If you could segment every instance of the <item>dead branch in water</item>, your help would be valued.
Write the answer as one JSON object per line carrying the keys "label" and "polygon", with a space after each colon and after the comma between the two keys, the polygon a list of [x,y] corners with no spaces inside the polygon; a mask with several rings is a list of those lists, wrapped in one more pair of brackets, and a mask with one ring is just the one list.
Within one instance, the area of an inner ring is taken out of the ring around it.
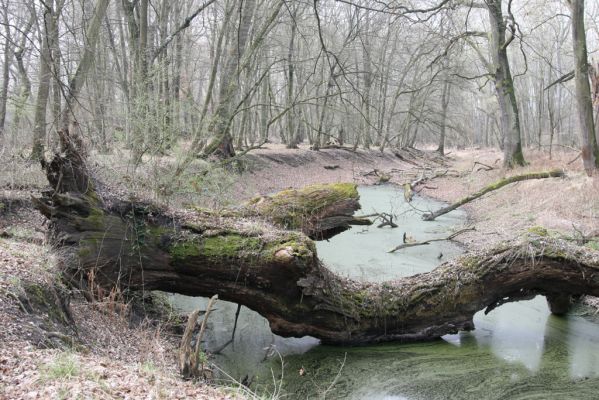
{"label": "dead branch in water", "polygon": [[387,213],[380,213],[378,217],[379,218],[383,221],[376,227],[378,228],[382,228],[386,226],[390,226],[392,228],[397,228],[398,226],[397,224],[393,222],[394,215]]}
{"label": "dead branch in water", "polygon": [[458,231],[444,238],[439,238],[427,240],[419,242],[407,243],[403,243],[399,245],[388,251],[388,253],[392,253],[405,248],[420,246],[425,245],[429,245],[430,243],[442,241],[448,241],[452,240],[456,237],[466,232],[476,230],[475,226],[474,227],[466,228]]}

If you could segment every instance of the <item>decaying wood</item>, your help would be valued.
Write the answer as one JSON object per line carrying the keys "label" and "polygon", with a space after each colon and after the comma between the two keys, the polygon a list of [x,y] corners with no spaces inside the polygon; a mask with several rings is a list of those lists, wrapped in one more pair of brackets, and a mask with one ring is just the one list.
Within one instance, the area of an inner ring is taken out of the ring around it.
{"label": "decaying wood", "polygon": [[[404,193],[404,198],[407,203],[409,203],[412,201],[414,193],[419,193],[418,187],[421,186],[434,179],[447,176],[450,174],[450,170],[446,169],[442,171],[436,171],[427,174],[428,170],[426,169],[422,169],[419,177],[410,182],[403,183]],[[451,172],[451,176],[459,176],[459,173],[455,172]]]}
{"label": "decaying wood", "polygon": [[[65,267],[65,278],[75,284],[86,281],[87,274],[94,272],[96,284],[111,288],[117,285],[121,291],[157,290],[194,296],[211,296],[216,292],[221,299],[244,305],[265,317],[274,333],[284,336],[312,336],[333,344],[360,344],[395,340],[400,341],[429,340],[450,333],[473,329],[472,317],[478,310],[492,308],[502,303],[541,294],[560,300],[567,296],[584,294],[599,295],[599,252],[554,238],[534,235],[500,245],[484,252],[469,254],[444,264],[431,272],[384,283],[367,283],[355,281],[336,275],[319,261],[314,242],[301,232],[284,230],[261,218],[257,220],[233,215],[218,217],[203,212],[167,213],[149,205],[103,200],[87,186],[84,192],[51,191],[37,201],[38,209],[50,219],[53,232],[70,257]],[[79,188],[73,184],[65,184],[58,188]],[[73,166],[55,159],[57,166]]]}
{"label": "decaying wood", "polygon": [[196,326],[200,310],[195,310],[189,315],[185,330],[184,332],[179,350],[179,370],[182,376],[187,377],[191,377],[192,373],[191,360],[193,352],[193,349],[191,344],[195,327]]}
{"label": "decaying wood", "polygon": [[218,300],[218,295],[213,295],[209,301],[195,342],[195,346],[192,346],[192,341],[200,310],[196,310],[191,313],[188,319],[179,350],[179,367],[181,375],[185,378],[192,379],[190,378],[206,377],[207,370],[201,361],[201,344],[206,327],[206,324],[214,304]]}
{"label": "decaying wood", "polygon": [[448,236],[443,238],[439,238],[416,242],[407,243],[405,242],[399,245],[388,251],[388,253],[392,253],[405,248],[418,246],[427,245],[434,242],[445,241],[449,241],[466,232],[476,230],[474,226],[469,228],[462,229]]}
{"label": "decaying wood", "polygon": [[369,219],[353,217],[354,212],[360,209],[359,198],[356,185],[348,183],[339,183],[326,185],[312,185],[299,189],[291,189],[282,191],[273,195],[256,197],[246,204],[237,214],[241,216],[258,216],[269,220],[285,229],[300,230],[311,238],[320,240],[329,238],[348,229],[353,225],[368,225],[373,224]]}
{"label": "decaying wood", "polygon": [[422,219],[426,221],[432,221],[438,217],[454,210],[492,191],[497,190],[509,184],[526,180],[551,178],[556,177],[564,177],[565,173],[561,170],[551,170],[553,171],[544,172],[530,173],[508,177],[495,182],[468,196],[446,207],[440,209],[434,212],[423,214]]}

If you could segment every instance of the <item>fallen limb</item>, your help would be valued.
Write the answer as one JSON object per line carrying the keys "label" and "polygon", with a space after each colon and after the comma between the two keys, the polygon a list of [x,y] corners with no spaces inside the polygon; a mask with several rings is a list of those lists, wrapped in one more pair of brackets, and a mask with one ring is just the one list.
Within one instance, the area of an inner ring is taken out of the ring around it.
{"label": "fallen limb", "polygon": [[565,175],[563,171],[559,170],[551,170],[553,171],[546,172],[530,173],[508,177],[493,183],[474,193],[446,207],[440,209],[434,212],[423,214],[422,219],[426,221],[432,221],[438,217],[454,210],[488,193],[499,189],[509,184],[526,180],[535,179],[542,179],[556,177],[564,177]]}
{"label": "fallen limb", "polygon": [[458,231],[444,238],[440,238],[432,239],[424,241],[408,243],[403,243],[399,245],[388,251],[388,253],[392,253],[405,248],[427,245],[434,242],[444,241],[448,241],[452,240],[456,237],[466,232],[476,230],[475,226],[470,228],[466,228]]}
{"label": "fallen limb", "polygon": [[109,289],[116,286],[122,291],[157,290],[194,296],[210,296],[216,293],[220,299],[242,304],[264,316],[275,334],[299,337],[309,335],[331,344],[361,344],[388,341],[431,340],[450,333],[473,329],[473,315],[479,310],[538,294],[547,295],[554,311],[563,312],[570,296],[585,294],[599,296],[599,252],[559,239],[535,235],[504,243],[484,252],[472,253],[446,263],[430,272],[383,283],[358,282],[335,274],[318,260],[314,242],[301,232],[285,231],[263,219],[254,220],[237,216],[221,217],[197,212],[167,213],[147,205],[116,201],[106,202],[93,190],[92,181],[84,177],[85,170],[76,168],[77,163],[63,162],[59,156],[54,162],[61,175],[48,175],[55,189],[36,201],[38,208],[51,222],[51,229],[64,251],[64,279],[74,285],[87,281],[89,274],[96,274],[95,283]]}

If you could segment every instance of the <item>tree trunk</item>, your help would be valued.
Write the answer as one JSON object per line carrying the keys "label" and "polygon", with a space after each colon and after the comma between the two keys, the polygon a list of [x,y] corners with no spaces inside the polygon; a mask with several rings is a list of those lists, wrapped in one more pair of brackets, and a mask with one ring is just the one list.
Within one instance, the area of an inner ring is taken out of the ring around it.
{"label": "tree trunk", "polygon": [[441,110],[441,116],[440,131],[439,144],[437,150],[438,153],[443,156],[444,155],[446,130],[447,116],[447,112],[449,104],[450,96],[451,85],[450,80],[446,79],[443,86]]}
{"label": "tree trunk", "polygon": [[69,126],[74,114],[74,109],[85,81],[86,76],[93,62],[95,53],[95,46],[99,35],[101,24],[107,9],[110,0],[98,0],[92,17],[86,31],[86,40],[82,57],[73,76],[70,80],[65,101],[65,106],[61,116],[61,126],[59,132],[62,147],[65,147],[65,140],[70,140],[69,135]]}
{"label": "tree trunk", "polygon": [[20,41],[14,53],[20,80],[20,89],[16,103],[13,124],[15,130],[19,131],[20,122],[22,116],[25,112],[29,98],[31,95],[31,81],[29,78],[23,57],[24,57],[26,42],[29,34],[36,20],[36,15],[32,11],[30,17],[24,29],[22,29]]}
{"label": "tree trunk", "polygon": [[52,62],[51,66],[53,79],[51,79],[52,93],[52,106],[53,124],[56,131],[60,127],[62,93],[61,68],[61,58],[62,58],[59,41],[60,37],[59,26],[60,17],[65,1],[63,0],[58,0],[55,5],[51,20],[49,43],[50,51],[50,55]]}
{"label": "tree trunk", "polygon": [[[490,310],[503,303],[542,294],[559,301],[551,307],[563,313],[567,296],[584,294],[599,295],[599,267],[597,252],[581,248],[561,240],[535,235],[518,242],[506,243],[487,252],[470,254],[443,265],[431,272],[380,284],[353,281],[332,273],[317,259],[315,244],[302,233],[282,230],[264,221],[240,219],[238,211],[219,215],[209,212],[166,213],[150,205],[113,200],[104,203],[94,191],[81,160],[58,157],[47,168],[48,178],[55,189],[36,203],[41,212],[51,220],[53,232],[70,251],[72,259],[66,274],[73,284],[85,288],[93,272],[95,284],[107,290],[117,285],[126,290],[160,290],[194,296],[218,295],[222,299],[243,304],[267,318],[274,333],[284,336],[313,336],[331,344],[359,344],[389,341],[431,340],[446,334],[473,329],[473,314],[482,309]],[[320,211],[334,204],[356,199],[355,185],[346,185],[332,191],[341,197],[316,198]],[[271,203],[278,210],[287,210],[289,220],[296,221],[294,212],[297,196],[287,193]],[[248,208],[269,204],[267,200],[255,200]]]}
{"label": "tree trunk", "polygon": [[228,49],[226,63],[221,76],[219,96],[219,103],[208,130],[216,136],[204,151],[206,155],[214,154],[223,158],[229,158],[235,155],[233,144],[233,140],[230,131],[230,121],[234,98],[238,91],[237,77],[239,76],[239,63],[240,59],[244,54],[256,4],[256,0],[245,0],[242,7],[241,15],[239,25],[239,31],[235,34],[236,39],[232,40]]}
{"label": "tree trunk", "polygon": [[486,2],[489,13],[491,25],[491,51],[493,62],[495,87],[501,116],[501,125],[504,141],[503,151],[504,155],[504,166],[508,168],[526,165],[522,150],[519,112],[515,94],[515,89],[510,69],[507,48],[515,36],[515,26],[513,22],[510,24],[511,34],[510,38],[506,40],[506,24],[502,10],[502,0],[487,0]]}
{"label": "tree trunk", "polygon": [[44,28],[42,38],[41,50],[39,64],[40,68],[39,77],[39,81],[36,99],[34,122],[33,139],[32,151],[30,158],[37,161],[43,157],[44,147],[44,141],[46,134],[46,113],[48,100],[50,89],[51,69],[50,64],[50,48],[49,39],[50,33],[49,28],[51,24],[52,14],[52,9],[44,8],[43,18],[44,22]]}
{"label": "tree trunk", "polygon": [[569,3],[571,10],[572,32],[572,37],[575,57],[576,61],[575,76],[576,99],[578,108],[578,118],[582,141],[582,157],[586,173],[590,176],[599,168],[599,148],[597,144],[593,119],[593,108],[591,92],[589,81],[589,68],[586,41],[586,35],[584,21],[584,0],[570,0]]}
{"label": "tree trunk", "polygon": [[4,45],[4,57],[2,71],[2,86],[0,90],[0,139],[4,136],[6,113],[8,98],[9,76],[9,71],[11,55],[12,51],[10,25],[8,15],[8,4],[5,4],[3,8],[3,22],[5,30]]}
{"label": "tree trunk", "polygon": [[286,98],[287,106],[291,110],[287,113],[286,120],[287,124],[286,129],[286,139],[287,137],[286,147],[292,149],[298,149],[299,141],[296,132],[294,121],[297,117],[294,112],[293,107],[294,101],[295,60],[294,62],[295,45],[295,41],[297,30],[297,26],[296,19],[299,6],[295,4],[293,10],[291,17],[291,29],[287,57],[287,85]]}

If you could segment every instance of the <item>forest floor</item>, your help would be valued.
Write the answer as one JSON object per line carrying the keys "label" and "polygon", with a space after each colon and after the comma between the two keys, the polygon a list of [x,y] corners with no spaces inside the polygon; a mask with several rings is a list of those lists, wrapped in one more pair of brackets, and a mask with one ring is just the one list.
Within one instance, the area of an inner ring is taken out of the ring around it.
{"label": "forest floor", "polygon": [[[28,305],[32,287],[50,285],[60,274],[61,255],[47,243],[45,219],[33,208],[30,198],[46,188],[46,181],[39,167],[17,158],[0,161],[0,166],[5,172],[0,178],[0,330],[0,399],[93,398],[167,399],[178,398],[246,398],[254,395],[235,387],[213,387],[180,380],[176,368],[176,351],[180,336],[169,327],[176,316],[131,320],[129,311],[135,304],[121,302],[118,296],[107,302],[91,304],[76,296],[70,301],[75,332],[63,331],[51,313],[36,316]],[[454,150],[443,160],[428,153],[400,153],[401,159],[391,152],[332,150],[290,150],[271,144],[268,149],[261,149],[244,156],[242,175],[213,168],[207,173],[189,176],[175,188],[167,187],[163,176],[173,163],[171,159],[149,160],[137,169],[118,160],[126,159],[122,154],[93,155],[91,164],[108,190],[126,196],[155,201],[175,207],[192,203],[215,208],[231,206],[257,195],[309,184],[348,181],[360,184],[375,184],[386,180],[399,185],[416,180],[424,174],[442,175],[423,184],[420,194],[451,202],[507,175],[558,168],[566,170],[566,178],[525,181],[507,186],[465,206],[469,218],[467,222],[478,229],[458,237],[467,248],[478,248],[522,234],[532,227],[539,226],[570,236],[587,235],[599,229],[599,179],[586,177],[578,160],[570,164],[578,153],[567,151],[556,151],[551,161],[546,153],[527,151],[529,166],[510,171],[501,170],[501,153],[488,149]],[[65,346],[65,337],[76,338]]]}

